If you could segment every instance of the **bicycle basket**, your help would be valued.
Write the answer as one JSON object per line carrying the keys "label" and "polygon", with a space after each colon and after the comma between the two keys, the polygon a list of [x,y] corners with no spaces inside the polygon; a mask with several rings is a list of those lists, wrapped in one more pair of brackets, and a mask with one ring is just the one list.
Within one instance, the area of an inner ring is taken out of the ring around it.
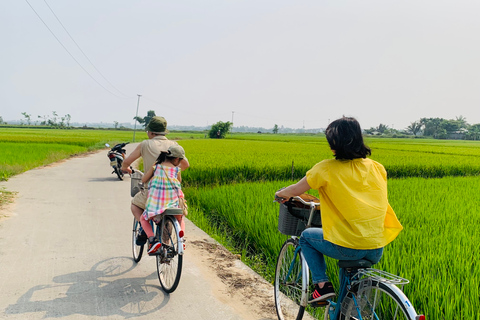
{"label": "bicycle basket", "polygon": [[[283,234],[291,236],[300,236],[303,230],[305,230],[308,220],[310,212],[310,207],[305,206],[300,201],[290,200],[280,205],[278,226],[278,230]],[[322,227],[320,209],[316,208],[312,221],[312,227]],[[308,201],[312,201],[318,202],[318,199],[308,195],[302,195],[302,199]],[[308,196],[308,198],[303,197]]]}
{"label": "bicycle basket", "polygon": [[133,197],[140,191],[143,186],[143,184],[141,180],[142,178],[142,174],[138,171],[136,171],[131,174],[131,197]]}

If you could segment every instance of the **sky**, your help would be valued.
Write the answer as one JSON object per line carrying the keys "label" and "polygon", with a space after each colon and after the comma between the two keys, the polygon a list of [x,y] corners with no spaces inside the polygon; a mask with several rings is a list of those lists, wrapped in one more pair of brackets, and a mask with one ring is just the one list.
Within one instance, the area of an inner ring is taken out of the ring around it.
{"label": "sky", "polygon": [[332,121],[345,115],[357,118],[363,128],[377,127],[380,123],[399,130],[424,117],[452,119],[462,116],[471,124],[480,123],[480,2],[473,0],[405,0],[401,1],[339,0],[201,0],[166,1],[162,0],[5,0],[0,2],[0,115],[4,121],[24,119],[23,112],[31,115],[32,121],[56,113],[60,116],[71,115],[71,122],[84,123],[133,123],[136,113],[142,117],[150,110],[166,118],[169,125],[206,126],[221,121],[233,121],[234,127],[243,126],[271,128],[275,125],[293,128],[324,128]]}

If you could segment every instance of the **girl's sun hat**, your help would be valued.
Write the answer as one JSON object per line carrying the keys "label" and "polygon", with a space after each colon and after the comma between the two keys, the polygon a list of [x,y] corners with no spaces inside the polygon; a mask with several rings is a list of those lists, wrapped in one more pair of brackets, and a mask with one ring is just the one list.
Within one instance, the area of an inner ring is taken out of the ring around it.
{"label": "girl's sun hat", "polygon": [[185,152],[183,148],[179,145],[174,145],[169,147],[168,152],[169,153],[168,155],[169,157],[180,158],[182,159],[185,158]]}

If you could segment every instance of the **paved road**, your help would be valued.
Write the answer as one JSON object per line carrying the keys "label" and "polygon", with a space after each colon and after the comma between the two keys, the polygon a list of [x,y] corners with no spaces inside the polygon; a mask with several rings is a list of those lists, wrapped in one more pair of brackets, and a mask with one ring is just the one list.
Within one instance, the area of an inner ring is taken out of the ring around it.
{"label": "paved road", "polygon": [[[29,171],[0,184],[9,190],[20,192],[14,204],[2,212],[12,215],[0,220],[0,319],[46,319],[50,318],[71,319],[205,319],[274,319],[260,315],[257,306],[249,305],[249,301],[229,290],[219,278],[212,274],[212,260],[204,257],[204,253],[192,244],[198,240],[212,241],[203,232],[187,221],[187,248],[181,281],[176,291],[169,295],[162,291],[156,275],[154,258],[146,256],[136,265],[131,258],[131,228],[133,217],[130,212],[130,177],[121,182],[111,172],[105,150],[86,156],[73,158],[54,165]],[[133,150],[134,145],[129,145],[127,151]]]}

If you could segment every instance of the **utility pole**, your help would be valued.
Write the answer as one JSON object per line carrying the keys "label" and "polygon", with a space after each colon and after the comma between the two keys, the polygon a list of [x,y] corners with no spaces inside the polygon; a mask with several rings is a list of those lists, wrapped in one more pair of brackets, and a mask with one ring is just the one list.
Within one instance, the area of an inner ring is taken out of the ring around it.
{"label": "utility pole", "polygon": [[133,141],[134,143],[135,141],[135,136],[136,126],[138,114],[139,103],[141,95],[139,94],[137,94],[138,98],[137,103],[136,115],[134,124]]}

